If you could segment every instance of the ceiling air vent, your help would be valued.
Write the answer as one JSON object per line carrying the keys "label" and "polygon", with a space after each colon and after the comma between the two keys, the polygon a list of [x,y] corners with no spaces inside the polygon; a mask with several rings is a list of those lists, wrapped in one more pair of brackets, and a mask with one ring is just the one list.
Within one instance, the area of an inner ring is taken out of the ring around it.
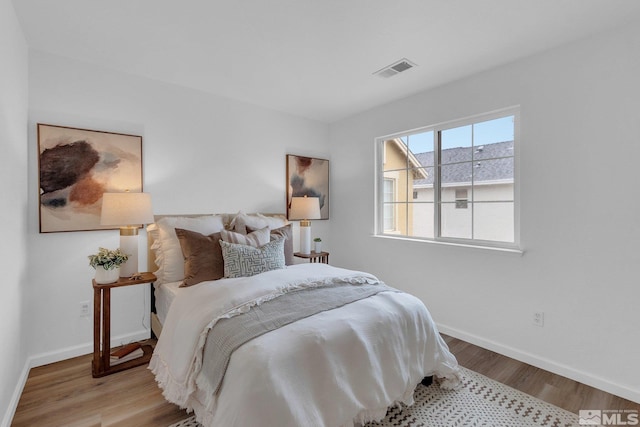
{"label": "ceiling air vent", "polygon": [[381,77],[388,78],[407,70],[416,66],[415,64],[405,58],[400,60],[373,73],[373,74]]}

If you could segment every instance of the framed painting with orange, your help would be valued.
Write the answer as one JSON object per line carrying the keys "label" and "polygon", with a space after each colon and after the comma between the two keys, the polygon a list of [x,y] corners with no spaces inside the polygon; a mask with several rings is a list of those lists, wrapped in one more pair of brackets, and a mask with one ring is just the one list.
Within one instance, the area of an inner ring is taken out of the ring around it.
{"label": "framed painting with orange", "polygon": [[100,225],[100,218],[103,192],[142,192],[142,137],[140,136],[43,124],[38,124],[39,217],[41,233],[94,230],[114,228]]}

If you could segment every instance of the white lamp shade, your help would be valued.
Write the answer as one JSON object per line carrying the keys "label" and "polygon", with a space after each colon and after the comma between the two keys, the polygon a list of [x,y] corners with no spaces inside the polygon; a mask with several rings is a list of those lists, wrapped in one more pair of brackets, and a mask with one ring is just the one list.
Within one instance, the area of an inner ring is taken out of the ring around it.
{"label": "white lamp shade", "polygon": [[129,277],[138,271],[138,241],[137,228],[132,227],[135,225],[153,223],[154,221],[150,194],[146,193],[136,192],[137,193],[126,192],[124,193],[104,193],[103,197],[101,217],[101,225],[110,226],[116,226],[120,227],[120,249],[129,256],[128,261],[120,265],[120,277]]}
{"label": "white lamp shade", "polygon": [[304,220],[319,219],[321,218],[319,201],[319,197],[309,197],[306,196],[302,197],[292,197],[289,215],[289,220]]}
{"label": "white lamp shade", "polygon": [[124,226],[138,224],[146,224],[153,223],[154,221],[150,194],[146,193],[127,193],[104,193],[103,197],[101,217],[101,225],[110,226]]}

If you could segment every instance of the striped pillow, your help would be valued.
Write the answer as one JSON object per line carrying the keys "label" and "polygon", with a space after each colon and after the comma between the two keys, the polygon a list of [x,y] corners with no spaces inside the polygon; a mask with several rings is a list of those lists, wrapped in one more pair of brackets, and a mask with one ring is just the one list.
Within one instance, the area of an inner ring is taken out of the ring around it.
{"label": "striped pillow", "polygon": [[262,246],[270,241],[270,231],[268,226],[245,235],[236,232],[225,230],[221,230],[221,237],[224,242],[232,243],[252,246],[254,247],[258,247]]}

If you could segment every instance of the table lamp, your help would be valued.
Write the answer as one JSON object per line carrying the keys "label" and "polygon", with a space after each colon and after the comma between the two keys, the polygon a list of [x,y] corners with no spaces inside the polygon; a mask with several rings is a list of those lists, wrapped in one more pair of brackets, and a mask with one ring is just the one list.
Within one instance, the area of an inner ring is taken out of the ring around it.
{"label": "table lamp", "polygon": [[320,206],[318,197],[305,197],[292,197],[291,202],[289,216],[289,220],[300,220],[300,252],[303,254],[310,254],[311,250],[311,219],[321,219]]}
{"label": "table lamp", "polygon": [[101,217],[101,225],[110,226],[120,226],[120,250],[129,256],[128,261],[120,266],[120,277],[129,277],[138,272],[138,230],[141,224],[153,223],[154,221],[150,194],[138,192],[126,192],[122,193],[104,193],[103,197]]}

